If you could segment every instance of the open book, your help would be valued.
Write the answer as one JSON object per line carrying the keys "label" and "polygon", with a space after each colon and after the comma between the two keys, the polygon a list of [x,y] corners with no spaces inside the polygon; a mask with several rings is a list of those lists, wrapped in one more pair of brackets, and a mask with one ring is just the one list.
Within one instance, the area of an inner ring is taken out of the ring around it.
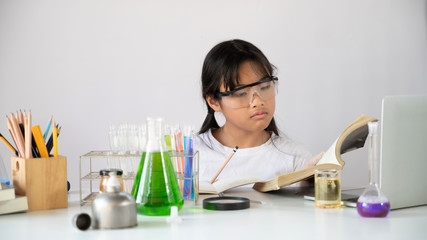
{"label": "open book", "polygon": [[222,179],[212,184],[200,182],[199,189],[200,187],[199,193],[218,193],[239,186],[255,183],[253,187],[256,191],[264,192],[276,190],[297,182],[307,179],[314,175],[315,169],[342,169],[345,163],[340,156],[347,152],[363,147],[369,132],[368,129],[367,123],[373,121],[377,121],[377,119],[362,115],[345,128],[344,130],[325,153],[324,155],[315,166],[279,176],[271,180],[262,182],[256,178],[251,176],[237,176],[230,179]]}

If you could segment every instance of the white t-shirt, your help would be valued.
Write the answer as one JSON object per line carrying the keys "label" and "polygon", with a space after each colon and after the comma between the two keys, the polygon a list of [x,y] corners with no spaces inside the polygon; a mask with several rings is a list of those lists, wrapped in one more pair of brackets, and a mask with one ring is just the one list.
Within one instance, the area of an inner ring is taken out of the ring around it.
{"label": "white t-shirt", "polygon": [[[300,169],[306,160],[310,159],[311,155],[302,145],[298,144],[287,138],[278,136],[273,133],[270,138],[266,143],[256,147],[242,149],[238,149],[232,158],[220,174],[217,179],[225,178],[239,175],[244,176],[248,175],[255,176],[262,181],[270,180],[280,175],[296,171]],[[208,131],[195,137],[195,150],[199,150],[199,177],[200,181],[210,181],[214,176],[228,157],[234,148],[224,146],[213,137],[211,130]]]}

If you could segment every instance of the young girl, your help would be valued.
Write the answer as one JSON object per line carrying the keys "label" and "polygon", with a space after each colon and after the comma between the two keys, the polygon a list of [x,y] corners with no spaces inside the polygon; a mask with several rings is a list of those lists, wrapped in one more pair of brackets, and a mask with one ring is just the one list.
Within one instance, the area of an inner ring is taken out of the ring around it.
{"label": "young girl", "polygon": [[[274,67],[257,47],[248,42],[241,40],[233,40],[220,43],[213,48],[207,55],[204,62],[202,72],[202,89],[203,97],[207,106],[208,113],[195,142],[195,148],[199,151],[200,163],[200,181],[210,181],[221,167],[234,148],[238,145],[238,150],[220,174],[217,179],[237,176],[252,175],[263,181],[270,180],[280,175],[315,165],[322,155],[322,153],[310,159],[310,153],[302,146],[285,137],[280,136],[273,116],[275,109],[275,97],[278,85],[278,78],[274,76]],[[219,126],[214,116],[214,112],[221,112],[226,120],[223,126]]]}

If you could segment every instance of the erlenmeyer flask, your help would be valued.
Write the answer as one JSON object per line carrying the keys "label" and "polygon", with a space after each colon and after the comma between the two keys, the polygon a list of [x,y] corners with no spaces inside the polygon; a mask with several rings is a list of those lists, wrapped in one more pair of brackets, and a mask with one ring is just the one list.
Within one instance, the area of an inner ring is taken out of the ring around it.
{"label": "erlenmeyer flask", "polygon": [[183,205],[183,197],[176,178],[175,173],[165,141],[163,133],[163,119],[160,118],[155,120],[151,118],[147,118],[147,141],[145,150],[142,155],[140,163],[132,191],[132,195],[136,201],[138,214],[154,216],[170,215],[170,210],[172,206],[177,206],[180,210]]}
{"label": "erlenmeyer flask", "polygon": [[377,156],[377,138],[378,122],[368,122],[369,133],[368,137],[370,141],[369,150],[369,159],[370,182],[368,186],[363,193],[359,198],[357,202],[357,210],[360,216],[365,217],[386,217],[390,210],[390,203],[386,196],[382,192],[378,185],[379,179],[379,170],[380,162]]}

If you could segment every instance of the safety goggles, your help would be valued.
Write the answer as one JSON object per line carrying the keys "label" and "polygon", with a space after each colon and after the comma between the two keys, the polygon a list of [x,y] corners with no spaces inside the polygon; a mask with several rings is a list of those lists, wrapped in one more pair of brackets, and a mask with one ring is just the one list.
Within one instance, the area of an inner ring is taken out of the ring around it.
{"label": "safety goggles", "polygon": [[277,86],[278,78],[274,76],[269,77],[254,83],[243,86],[230,91],[224,92],[218,92],[217,96],[221,98],[224,104],[231,108],[240,108],[249,107],[252,103],[255,93],[264,101],[270,100],[270,99],[274,98],[277,93]]}

